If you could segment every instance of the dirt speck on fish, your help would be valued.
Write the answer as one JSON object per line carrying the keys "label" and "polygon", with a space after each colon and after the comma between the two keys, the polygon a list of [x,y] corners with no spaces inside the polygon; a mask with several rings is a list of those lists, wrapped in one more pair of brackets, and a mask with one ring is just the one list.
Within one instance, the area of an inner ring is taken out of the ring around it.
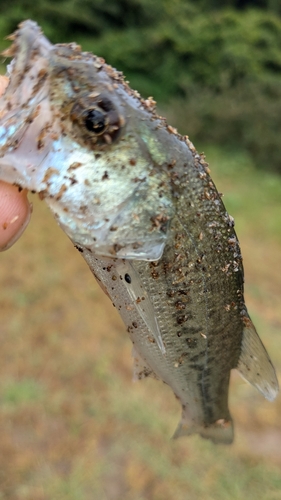
{"label": "dirt speck on fish", "polygon": [[110,297],[123,319],[134,346],[135,378],[156,377],[169,385],[182,405],[182,418],[174,437],[196,433],[217,443],[231,443],[233,439],[233,426],[228,407],[228,393],[230,370],[235,368],[269,400],[273,400],[278,392],[278,384],[274,369],[250,319],[243,299],[243,273],[242,260],[232,218],[228,214],[210,177],[210,172],[203,156],[198,154],[187,136],[181,136],[156,113],[153,99],[142,99],[123,79],[122,74],[106,64],[103,59],[82,51],[76,44],[52,45],[33,21],[24,21],[15,33],[13,44],[5,55],[14,58],[8,67],[9,86],[0,101],[0,179],[39,193],[49,206],[59,224],[79,250],[103,289]]}

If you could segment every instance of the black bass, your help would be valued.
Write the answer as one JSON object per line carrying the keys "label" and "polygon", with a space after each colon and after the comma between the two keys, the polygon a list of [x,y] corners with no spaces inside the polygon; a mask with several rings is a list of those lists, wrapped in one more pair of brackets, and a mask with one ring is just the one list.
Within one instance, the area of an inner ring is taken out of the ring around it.
{"label": "black bass", "polygon": [[76,44],[51,45],[34,22],[24,21],[12,37],[13,43],[5,55],[14,58],[8,67],[9,86],[0,101],[0,179],[38,193],[46,201],[59,224],[76,246],[123,319],[133,344],[136,379],[152,376],[162,380],[171,387],[182,406],[182,419],[175,433],[175,437],[196,433],[215,442],[231,443],[233,439],[233,426],[228,407],[228,393],[230,370],[235,368],[269,400],[273,400],[278,392],[278,384],[274,369],[250,319],[243,299],[243,271],[241,255],[232,217],[228,215],[209,173],[204,157],[198,154],[187,136],[182,137],[155,112],[155,103],[151,98],[144,100],[124,82],[122,74],[106,64],[103,59],[82,51]]}

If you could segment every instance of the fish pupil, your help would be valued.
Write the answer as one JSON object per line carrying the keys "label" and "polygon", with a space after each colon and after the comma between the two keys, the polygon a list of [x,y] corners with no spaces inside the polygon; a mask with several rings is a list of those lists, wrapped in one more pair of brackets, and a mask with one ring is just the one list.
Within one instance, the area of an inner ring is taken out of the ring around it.
{"label": "fish pupil", "polygon": [[96,134],[100,134],[105,131],[106,125],[106,121],[104,113],[100,111],[97,109],[93,109],[89,111],[88,112],[85,118],[85,125],[88,131],[92,132]]}

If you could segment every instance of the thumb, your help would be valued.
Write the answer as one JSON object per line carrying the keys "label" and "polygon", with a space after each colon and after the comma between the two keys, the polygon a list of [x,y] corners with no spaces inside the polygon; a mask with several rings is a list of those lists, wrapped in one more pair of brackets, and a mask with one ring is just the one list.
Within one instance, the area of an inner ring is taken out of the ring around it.
{"label": "thumb", "polygon": [[19,191],[18,187],[2,182],[0,182],[0,251],[6,250],[12,246],[22,234],[29,222],[32,211],[32,205],[29,203],[26,190]]}

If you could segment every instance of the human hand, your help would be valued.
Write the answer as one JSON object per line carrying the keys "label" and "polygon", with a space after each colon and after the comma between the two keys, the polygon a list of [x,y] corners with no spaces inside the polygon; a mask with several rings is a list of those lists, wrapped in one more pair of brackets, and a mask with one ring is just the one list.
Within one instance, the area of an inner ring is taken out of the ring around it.
{"label": "human hand", "polygon": [[[19,238],[27,226],[29,222],[32,210],[32,206],[29,202],[27,196],[27,190],[21,190],[17,187],[0,181],[0,251],[3,251],[11,247]],[[8,83],[8,78],[4,76],[0,76],[0,96],[4,92]]]}

